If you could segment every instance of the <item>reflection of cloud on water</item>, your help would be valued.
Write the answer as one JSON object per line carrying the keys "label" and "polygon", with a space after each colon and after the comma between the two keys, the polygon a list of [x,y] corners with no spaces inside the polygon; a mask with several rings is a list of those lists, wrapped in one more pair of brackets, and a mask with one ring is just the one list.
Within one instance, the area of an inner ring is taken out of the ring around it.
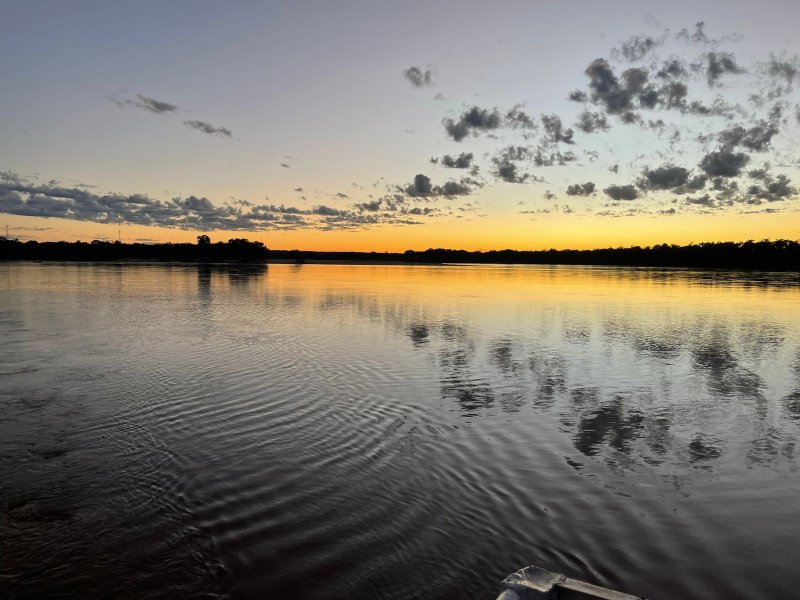
{"label": "reflection of cloud on water", "polygon": [[[644,469],[678,485],[694,471],[715,472],[735,464],[775,468],[783,461],[794,461],[800,421],[800,354],[797,359],[795,392],[775,364],[785,363],[789,344],[797,342],[790,328],[778,321],[743,321],[734,313],[717,313],[692,305],[671,304],[667,307],[633,305],[626,299],[604,304],[565,304],[540,300],[516,314],[506,314],[495,306],[468,305],[471,313],[427,301],[426,295],[383,295],[370,291],[345,293],[330,287],[307,302],[314,308],[379,323],[409,342],[409,349],[435,368],[439,380],[438,395],[453,412],[468,422],[505,413],[518,415],[514,419],[552,419],[574,449],[586,458],[585,464],[601,465],[619,473]],[[671,276],[652,272],[624,274],[622,278],[662,279],[665,285],[675,280]],[[730,275],[707,274],[702,286],[732,285]],[[585,473],[577,455],[569,463]],[[757,281],[751,287],[765,290],[770,283]]]}

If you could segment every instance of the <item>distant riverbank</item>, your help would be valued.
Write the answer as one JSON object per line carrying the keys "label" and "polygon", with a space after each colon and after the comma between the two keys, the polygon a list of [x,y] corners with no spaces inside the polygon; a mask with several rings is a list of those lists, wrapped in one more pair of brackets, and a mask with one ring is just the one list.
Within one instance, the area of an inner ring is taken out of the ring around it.
{"label": "distant riverbank", "polygon": [[583,250],[494,250],[485,252],[447,249],[409,250],[402,253],[378,252],[341,252],[267,249],[262,243],[241,239],[213,243],[205,240],[197,244],[129,244],[96,240],[92,242],[43,242],[0,239],[0,260],[13,260],[147,262],[337,264],[440,264],[444,263],[503,264],[594,265],[645,267],[673,267],[775,271],[800,271],[800,242],[793,240],[772,240],[737,242],[708,242],[681,246],[664,244],[646,247],[640,246]]}

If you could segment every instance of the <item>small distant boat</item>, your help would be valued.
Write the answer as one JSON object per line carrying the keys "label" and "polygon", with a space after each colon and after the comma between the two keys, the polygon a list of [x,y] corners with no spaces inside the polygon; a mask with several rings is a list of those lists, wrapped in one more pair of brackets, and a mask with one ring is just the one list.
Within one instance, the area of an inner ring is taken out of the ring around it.
{"label": "small distant boat", "polygon": [[529,566],[509,575],[502,583],[503,590],[496,600],[645,600],[644,598],[620,592],[570,578],[562,574],[556,573],[534,566]]}

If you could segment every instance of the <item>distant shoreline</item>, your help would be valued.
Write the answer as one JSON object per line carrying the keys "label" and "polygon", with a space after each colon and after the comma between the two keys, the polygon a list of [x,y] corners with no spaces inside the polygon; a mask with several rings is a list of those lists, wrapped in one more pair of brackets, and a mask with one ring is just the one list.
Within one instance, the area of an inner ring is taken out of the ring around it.
{"label": "distant shoreline", "polygon": [[732,242],[711,242],[681,246],[664,244],[647,247],[606,248],[587,250],[549,250],[533,251],[513,250],[471,251],[447,249],[409,250],[402,253],[309,251],[295,250],[271,250],[259,242],[251,242],[245,239],[232,239],[227,242],[188,244],[124,244],[120,242],[21,242],[0,237],[0,261],[105,262],[123,264],[250,264],[426,265],[461,264],[595,266],[661,268],[684,268],[795,272],[800,271],[800,242],[791,240]]}

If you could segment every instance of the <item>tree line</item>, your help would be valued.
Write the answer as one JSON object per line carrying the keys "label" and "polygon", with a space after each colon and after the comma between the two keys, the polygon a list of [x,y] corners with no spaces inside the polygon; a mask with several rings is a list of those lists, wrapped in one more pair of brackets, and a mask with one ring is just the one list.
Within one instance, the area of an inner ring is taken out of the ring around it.
{"label": "tree line", "polygon": [[513,250],[472,251],[438,248],[421,251],[409,250],[402,253],[376,252],[326,252],[291,250],[270,250],[262,243],[239,238],[213,243],[206,235],[198,236],[198,243],[166,243],[154,244],[113,242],[97,240],[90,242],[50,242],[22,241],[0,237],[0,260],[120,261],[125,260],[215,262],[263,262],[269,260],[282,260],[295,262],[318,261],[398,262],[435,264],[442,263],[603,265],[624,266],[717,268],[757,270],[800,271],[800,242],[784,239],[740,242],[708,242],[684,245],[666,244],[584,250],[541,250],[535,251]]}

